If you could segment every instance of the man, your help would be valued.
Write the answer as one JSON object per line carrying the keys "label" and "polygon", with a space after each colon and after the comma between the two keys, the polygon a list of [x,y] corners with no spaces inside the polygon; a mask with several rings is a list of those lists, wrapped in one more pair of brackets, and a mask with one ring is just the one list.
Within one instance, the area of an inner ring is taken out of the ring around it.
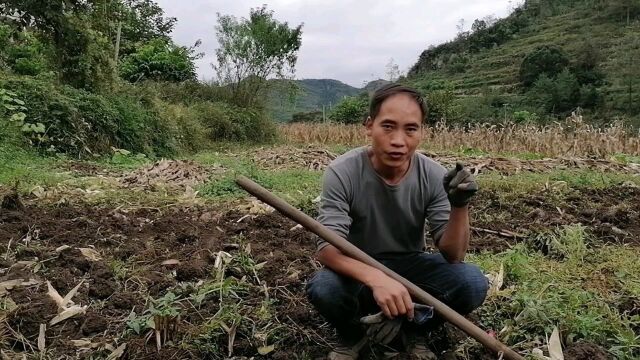
{"label": "man", "polygon": [[[365,122],[366,132],[371,141],[370,146],[354,149],[334,160],[324,174],[319,218],[320,222],[390,268],[462,314],[467,314],[482,304],[489,284],[478,267],[463,262],[468,247],[470,230],[468,202],[478,189],[474,177],[460,165],[449,172],[438,163],[415,151],[421,141],[427,106],[417,91],[397,84],[389,84],[375,92],[371,100],[369,116]],[[331,245],[319,239],[317,258],[325,267],[314,275],[307,285],[309,300],[319,312],[338,332],[340,345],[327,356],[332,360],[356,360],[367,339],[387,345],[400,330],[402,343],[413,358],[422,359],[436,358],[426,345],[427,331],[443,322],[437,316],[419,325],[414,321],[419,309],[424,312],[424,306],[414,304],[406,288],[377,269],[345,255]],[[426,220],[439,253],[425,254],[424,228]],[[369,329],[364,329],[360,320],[362,316],[380,311],[387,317],[384,321],[367,321]]]}

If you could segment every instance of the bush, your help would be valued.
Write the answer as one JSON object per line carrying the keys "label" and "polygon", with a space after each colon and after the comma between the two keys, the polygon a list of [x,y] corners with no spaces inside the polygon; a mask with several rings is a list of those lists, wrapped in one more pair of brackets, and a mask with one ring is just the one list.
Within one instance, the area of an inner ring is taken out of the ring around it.
{"label": "bush", "polygon": [[291,122],[310,122],[315,123],[322,122],[323,120],[323,112],[321,111],[312,111],[310,112],[302,112],[294,113],[292,116]]}
{"label": "bush", "polygon": [[207,130],[209,138],[214,141],[238,141],[269,142],[275,140],[276,132],[275,124],[268,119],[263,110],[241,108],[230,104],[219,102],[214,103],[206,102],[202,102],[193,106],[194,110],[204,126]]}
{"label": "bush", "polygon": [[369,101],[367,95],[365,94],[360,96],[356,96],[346,97],[333,108],[329,116],[330,119],[336,122],[351,124],[362,123],[368,114],[369,110]]}
{"label": "bush", "polygon": [[161,111],[161,116],[163,123],[172,126],[175,133],[175,141],[178,148],[185,150],[189,152],[194,152],[205,149],[209,143],[209,133],[207,129],[201,121],[199,112],[193,107],[189,107],[178,104],[159,104]]}
{"label": "bush", "polygon": [[560,49],[548,46],[542,46],[526,56],[521,64],[519,77],[523,85],[527,88],[531,86],[544,74],[550,78],[554,78],[569,66],[569,60],[565,53]]}
{"label": "bush", "polygon": [[[25,122],[34,125],[32,133],[27,135],[35,147],[42,151],[46,150],[65,153],[75,156],[107,153],[113,147],[126,149],[132,151],[165,156],[176,151],[176,146],[172,140],[176,134],[162,122],[156,110],[125,94],[116,94],[104,96],[94,94],[67,86],[57,86],[50,82],[29,78],[9,78],[0,80],[0,87],[11,91],[25,103]],[[41,123],[43,131],[39,132]]]}
{"label": "bush", "polygon": [[134,83],[144,80],[154,80],[175,82],[179,82],[189,80],[195,80],[196,76],[196,70],[193,61],[194,59],[193,50],[185,47],[177,46],[163,39],[156,39],[139,47],[136,52],[125,57],[120,66],[120,73],[123,79]]}
{"label": "bush", "polygon": [[4,67],[19,75],[37,75],[49,69],[49,64],[45,54],[49,51],[46,47],[32,32],[20,31],[7,25],[0,25],[0,48],[2,48],[2,54],[0,54],[0,61]]}
{"label": "bush", "polygon": [[556,114],[565,114],[576,107],[580,105],[581,95],[581,88],[575,76],[566,68],[555,80],[544,74],[536,81],[531,89],[527,94],[527,96],[531,102],[538,106],[546,112]]}

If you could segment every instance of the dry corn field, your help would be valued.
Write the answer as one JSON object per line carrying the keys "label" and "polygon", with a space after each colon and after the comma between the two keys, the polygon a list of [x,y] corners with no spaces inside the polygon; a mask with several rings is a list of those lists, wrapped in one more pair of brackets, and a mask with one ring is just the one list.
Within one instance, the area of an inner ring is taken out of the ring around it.
{"label": "dry corn field", "polygon": [[[616,154],[640,155],[640,132],[629,128],[619,123],[600,128],[583,123],[579,117],[571,117],[564,122],[546,126],[509,124],[500,126],[484,124],[471,125],[465,128],[440,124],[425,128],[423,140],[424,147],[431,151],[456,151],[469,148],[491,153],[535,153],[550,157],[567,156],[590,157],[606,157]],[[360,145],[368,143],[362,125],[327,124],[291,124],[280,126],[280,133],[283,139],[290,143]]]}

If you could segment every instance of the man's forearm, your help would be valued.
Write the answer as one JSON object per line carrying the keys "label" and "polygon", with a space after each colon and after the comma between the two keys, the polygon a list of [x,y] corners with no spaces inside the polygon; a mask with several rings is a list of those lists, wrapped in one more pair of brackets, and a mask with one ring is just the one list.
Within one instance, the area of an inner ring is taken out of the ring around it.
{"label": "man's forearm", "polygon": [[370,287],[370,284],[375,277],[383,276],[384,275],[381,271],[362,262],[345,255],[338,249],[332,245],[328,245],[321,250],[317,255],[317,259],[324,265],[337,273],[354,279]]}
{"label": "man's forearm", "polygon": [[453,263],[458,263],[464,260],[469,244],[470,232],[469,215],[468,206],[457,208],[456,207],[452,208],[449,221],[443,234],[438,244],[438,248],[448,262]]}

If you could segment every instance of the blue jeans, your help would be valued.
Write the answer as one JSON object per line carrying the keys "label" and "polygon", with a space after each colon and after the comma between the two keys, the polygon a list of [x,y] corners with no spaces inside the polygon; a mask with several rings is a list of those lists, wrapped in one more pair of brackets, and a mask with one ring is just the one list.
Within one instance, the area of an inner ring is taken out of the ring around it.
{"label": "blue jeans", "polygon": [[[390,260],[380,260],[381,263],[421,288],[461,314],[468,314],[482,304],[486,296],[488,288],[488,280],[476,265],[464,263],[450,264],[438,253],[433,254],[421,253]],[[380,311],[369,288],[353,279],[340,275],[329,269],[325,268],[315,273],[308,283],[306,290],[310,301],[316,309],[337,331],[341,339],[346,343],[356,342],[364,336],[364,330],[359,323],[359,317]],[[442,324],[443,320],[437,316],[415,330],[425,332]]]}

